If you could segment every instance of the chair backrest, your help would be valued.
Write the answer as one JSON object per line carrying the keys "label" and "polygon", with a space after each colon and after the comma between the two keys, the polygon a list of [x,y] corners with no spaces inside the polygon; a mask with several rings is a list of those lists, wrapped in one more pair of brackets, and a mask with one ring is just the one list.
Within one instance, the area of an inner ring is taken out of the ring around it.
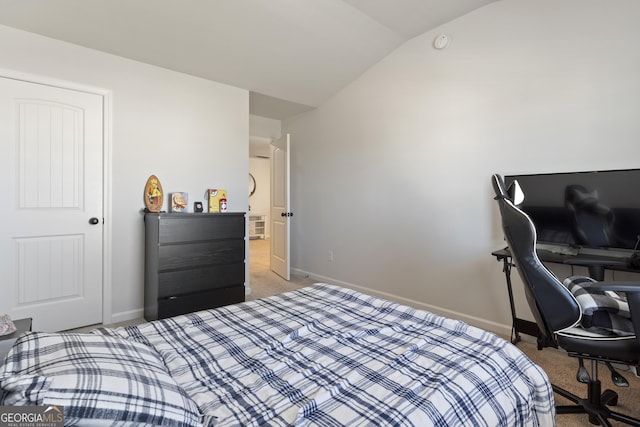
{"label": "chair backrest", "polygon": [[501,176],[496,174],[491,178],[501,215],[503,232],[517,270],[525,288],[525,294],[532,313],[541,332],[545,338],[555,342],[554,333],[558,331],[575,325],[580,321],[581,315],[580,307],[572,294],[542,263],[539,259],[536,250],[536,229],[528,215],[518,208],[513,202]]}

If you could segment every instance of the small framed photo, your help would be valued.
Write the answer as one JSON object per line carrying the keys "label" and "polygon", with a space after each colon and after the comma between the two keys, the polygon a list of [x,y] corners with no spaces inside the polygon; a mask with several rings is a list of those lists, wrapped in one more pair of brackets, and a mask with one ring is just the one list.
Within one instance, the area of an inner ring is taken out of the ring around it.
{"label": "small framed photo", "polygon": [[171,212],[187,212],[188,208],[188,193],[184,192],[176,192],[171,194]]}

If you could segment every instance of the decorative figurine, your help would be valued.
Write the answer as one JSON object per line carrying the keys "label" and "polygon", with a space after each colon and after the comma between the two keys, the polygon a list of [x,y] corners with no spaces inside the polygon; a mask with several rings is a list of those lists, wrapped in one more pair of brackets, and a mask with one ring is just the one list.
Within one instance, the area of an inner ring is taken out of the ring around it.
{"label": "decorative figurine", "polygon": [[162,187],[159,180],[155,175],[151,175],[148,179],[145,188],[144,193],[144,197],[146,209],[150,212],[160,212],[163,204],[163,192]]}

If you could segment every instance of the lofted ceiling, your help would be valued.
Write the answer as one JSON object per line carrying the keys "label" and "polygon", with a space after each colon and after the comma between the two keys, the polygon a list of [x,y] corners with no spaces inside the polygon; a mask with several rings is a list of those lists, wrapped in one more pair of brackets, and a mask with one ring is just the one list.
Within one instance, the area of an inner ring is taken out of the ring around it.
{"label": "lofted ceiling", "polygon": [[0,24],[177,71],[250,90],[250,114],[279,119],[283,119],[318,106],[405,41],[496,0],[64,0],[0,0]]}

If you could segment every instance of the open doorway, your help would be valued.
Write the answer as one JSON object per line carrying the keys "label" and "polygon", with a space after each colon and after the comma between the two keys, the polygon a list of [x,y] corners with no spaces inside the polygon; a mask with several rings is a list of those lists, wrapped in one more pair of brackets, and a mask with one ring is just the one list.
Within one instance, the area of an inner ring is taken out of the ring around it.
{"label": "open doorway", "polygon": [[[307,277],[292,275],[289,281],[272,271],[271,258],[271,243],[272,233],[270,228],[272,222],[270,217],[272,192],[271,184],[273,147],[271,139],[251,137],[250,141],[249,178],[249,201],[250,209],[248,214],[249,226],[249,265],[251,292],[247,299],[252,300],[297,289],[315,282]],[[255,179],[255,186],[252,184]]]}
{"label": "open doorway", "polygon": [[270,179],[271,175],[271,164],[270,160],[271,150],[271,139],[251,137],[250,144],[249,175],[249,236],[251,240],[266,240],[270,237],[269,222],[269,216],[271,197]]}
{"label": "open doorway", "polygon": [[250,137],[249,178],[249,211],[247,216],[249,223],[249,270],[251,276],[250,280],[252,292],[249,299],[255,299],[255,296],[263,293],[261,289],[271,277],[272,273],[270,269],[270,242],[269,217],[271,194],[270,184],[271,164],[270,158],[271,150],[271,138]]}

